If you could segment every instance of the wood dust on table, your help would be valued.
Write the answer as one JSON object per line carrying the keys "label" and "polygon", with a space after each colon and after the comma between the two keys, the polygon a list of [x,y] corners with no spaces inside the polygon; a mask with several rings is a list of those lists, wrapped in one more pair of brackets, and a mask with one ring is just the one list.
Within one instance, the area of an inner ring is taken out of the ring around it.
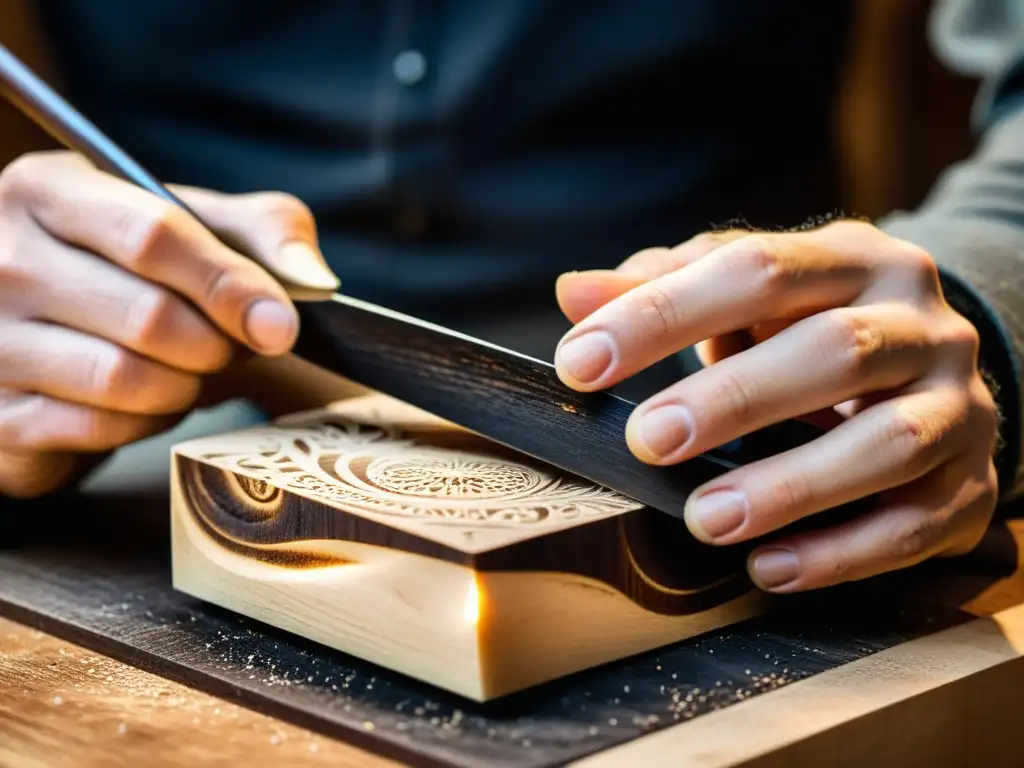
{"label": "wood dust on table", "polygon": [[389,761],[131,667],[24,626],[0,618],[0,766],[23,768],[145,766],[160,768],[254,764],[380,768],[398,765]]}

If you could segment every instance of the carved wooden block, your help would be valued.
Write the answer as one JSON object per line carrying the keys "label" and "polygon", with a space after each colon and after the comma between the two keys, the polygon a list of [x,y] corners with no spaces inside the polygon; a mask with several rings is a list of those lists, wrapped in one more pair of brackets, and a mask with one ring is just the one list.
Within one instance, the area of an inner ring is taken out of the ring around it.
{"label": "carved wooden block", "polygon": [[172,543],[174,587],[185,593],[479,701],[483,701],[746,618],[762,609],[762,601],[737,563],[696,542],[679,521],[612,492],[547,467],[394,400],[375,396],[281,419],[268,425],[178,444],[172,454]]}

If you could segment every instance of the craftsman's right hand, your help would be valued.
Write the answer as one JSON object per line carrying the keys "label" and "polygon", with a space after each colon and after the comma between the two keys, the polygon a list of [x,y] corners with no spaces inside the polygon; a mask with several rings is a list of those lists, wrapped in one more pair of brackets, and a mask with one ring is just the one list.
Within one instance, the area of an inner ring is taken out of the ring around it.
{"label": "craftsman's right hand", "polygon": [[[206,377],[223,369],[239,348],[266,356],[288,353],[297,335],[297,312],[279,282],[262,266],[225,246],[180,208],[97,169],[74,153],[59,151],[25,155],[0,172],[0,495],[23,498],[40,496],[68,484],[105,453],[167,429],[193,407]],[[339,284],[319,254],[313,217],[299,201],[282,193],[227,195],[192,188],[172,187],[172,191],[213,227],[238,240],[266,266],[293,282],[330,290]]]}

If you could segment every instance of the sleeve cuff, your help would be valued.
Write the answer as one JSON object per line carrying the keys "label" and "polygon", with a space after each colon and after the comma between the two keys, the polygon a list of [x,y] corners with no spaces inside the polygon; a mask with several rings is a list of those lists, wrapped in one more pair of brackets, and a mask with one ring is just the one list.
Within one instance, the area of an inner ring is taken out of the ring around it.
{"label": "sleeve cuff", "polygon": [[1021,483],[1017,473],[1020,466],[1022,437],[1021,378],[1020,364],[1008,331],[994,310],[976,288],[951,270],[939,265],[942,286],[947,302],[977,328],[981,341],[978,365],[996,403],[1000,419],[999,439],[994,459],[999,478],[1000,498],[1005,499],[1014,495]]}

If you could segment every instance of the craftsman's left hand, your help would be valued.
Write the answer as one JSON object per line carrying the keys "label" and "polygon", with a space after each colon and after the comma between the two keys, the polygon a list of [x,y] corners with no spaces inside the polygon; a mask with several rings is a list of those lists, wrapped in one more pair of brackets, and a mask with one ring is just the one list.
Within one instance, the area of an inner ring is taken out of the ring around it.
{"label": "craftsman's left hand", "polygon": [[792,522],[876,493],[880,504],[861,517],[808,533],[785,535],[752,551],[748,564],[752,580],[763,589],[780,593],[812,589],[905,567],[935,556],[966,553],[978,543],[993,515],[998,485],[992,458],[997,434],[996,405],[977,368],[978,335],[974,327],[944,301],[934,261],[921,249],[861,222],[841,221],[810,231],[777,234],[734,231],[702,235],[674,248],[648,249],[633,255],[616,270],[562,275],[556,288],[561,308],[575,325],[560,342],[556,355],[557,373],[568,386],[585,392],[606,388],[693,344],[705,367],[637,406],[625,434],[634,455],[658,466],[678,463],[764,426],[792,417],[829,418],[831,430],[807,445],[728,472],[695,491],[686,504],[685,519],[694,536],[708,543],[727,546],[771,533]]}

